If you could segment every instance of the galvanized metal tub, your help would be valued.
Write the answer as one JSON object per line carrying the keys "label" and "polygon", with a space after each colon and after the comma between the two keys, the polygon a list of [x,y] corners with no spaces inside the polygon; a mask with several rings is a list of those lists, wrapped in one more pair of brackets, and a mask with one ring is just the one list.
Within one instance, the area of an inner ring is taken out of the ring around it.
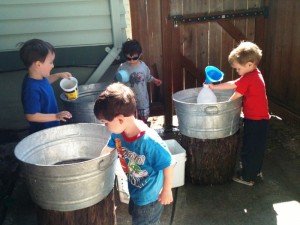
{"label": "galvanized metal tub", "polygon": [[217,103],[213,103],[197,104],[197,96],[202,88],[193,88],[180,91],[173,94],[173,99],[178,120],[179,128],[181,133],[189,137],[201,139],[215,139],[222,138],[233,135],[239,129],[239,125],[242,101],[242,97],[232,101],[228,101],[233,92],[232,90],[214,90],[214,92],[217,97]]}
{"label": "galvanized metal tub", "polygon": [[63,93],[59,96],[63,103],[64,109],[68,111],[72,114],[72,118],[67,122],[70,123],[102,123],[94,116],[94,112],[93,112],[95,101],[97,97],[111,82],[102,82],[104,83],[100,83],[85,85],[80,85],[78,88],[78,98],[74,100],[68,100],[64,93]]}
{"label": "galvanized metal tub", "polygon": [[115,151],[103,157],[99,157],[101,151],[110,135],[105,126],[98,124],[79,124],[81,123],[61,126],[43,130],[28,136],[21,141],[15,148],[15,155],[21,162],[21,169],[25,179],[30,194],[34,202],[44,209],[60,211],[71,211],[92,206],[104,199],[111,191],[114,185],[115,171],[115,167],[117,155]]}

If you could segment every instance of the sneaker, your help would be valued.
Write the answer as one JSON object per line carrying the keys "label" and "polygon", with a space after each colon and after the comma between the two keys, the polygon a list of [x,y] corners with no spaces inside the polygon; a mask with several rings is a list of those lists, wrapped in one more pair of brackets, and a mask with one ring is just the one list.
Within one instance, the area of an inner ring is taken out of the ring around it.
{"label": "sneaker", "polygon": [[240,160],[239,165],[240,169],[244,168],[243,167],[242,162]]}
{"label": "sneaker", "polygon": [[242,176],[235,176],[237,177],[233,177],[233,181],[235,181],[235,182],[243,184],[249,186],[253,186],[254,185],[254,181],[247,181],[242,178]]}
{"label": "sneaker", "polygon": [[261,177],[259,178],[263,179],[263,175],[262,172],[259,172],[257,175],[257,177]]}
{"label": "sneaker", "polygon": [[262,172],[259,172],[257,175],[258,179],[259,177],[262,182],[264,178]]}

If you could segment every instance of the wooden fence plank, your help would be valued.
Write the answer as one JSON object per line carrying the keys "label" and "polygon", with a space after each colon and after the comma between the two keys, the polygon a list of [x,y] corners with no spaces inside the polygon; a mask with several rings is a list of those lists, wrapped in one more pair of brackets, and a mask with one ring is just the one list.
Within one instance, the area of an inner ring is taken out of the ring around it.
{"label": "wooden fence plank", "polygon": [[[222,33],[222,44],[221,68],[220,68],[224,73],[224,78],[222,82],[225,82],[233,79],[233,70],[228,62],[228,56],[231,51],[232,50],[234,45],[234,41],[233,39],[227,31],[223,30]],[[224,0],[223,3],[223,10],[226,11],[233,10],[234,8],[234,2],[231,0]],[[231,23],[233,22],[232,20]]]}
{"label": "wooden fence plank", "polygon": [[[246,38],[247,31],[246,33],[246,28],[247,24],[245,19],[236,19],[234,22],[236,28],[240,30],[245,36]],[[234,0],[235,10],[243,10],[247,9],[247,0],[239,1],[241,0]],[[233,74],[233,79],[235,79],[239,78],[239,76],[235,71]],[[236,42],[235,46],[234,47],[236,47],[236,45],[240,42]]]}
{"label": "wooden fence plank", "polygon": [[[153,68],[149,65],[156,65],[156,71],[151,70],[153,76],[157,78],[162,80],[162,73],[158,72],[162,70],[162,54],[161,29],[161,21],[160,0],[153,0],[147,2],[147,8],[148,16],[147,14],[148,26],[148,60],[147,60],[149,68],[151,69]],[[154,84],[150,84],[150,94],[151,102],[155,103],[156,102],[161,102],[162,100],[163,93],[162,86],[158,87],[157,88]],[[152,18],[158,18],[154,20]]]}
{"label": "wooden fence plank", "polygon": [[[209,61],[208,59],[209,65],[211,65],[220,68],[221,64],[221,52],[222,34],[222,30],[220,26],[215,22],[210,22],[209,25]],[[210,12],[217,12],[222,11],[223,5],[223,1],[221,0],[211,0],[210,3]]]}
{"label": "wooden fence plank", "polygon": [[[290,75],[288,79],[289,79],[289,103],[298,114],[299,116],[300,112],[300,87],[299,89],[300,83],[299,69],[300,55],[299,56],[300,48],[299,40],[300,34],[300,30],[298,25],[291,25],[291,24],[288,26],[292,26],[291,37],[291,44],[292,48],[290,54],[290,64],[288,65],[292,65],[289,70]],[[292,14],[292,21],[300,21],[300,14],[295,12],[300,12],[300,3],[294,1],[293,8],[294,10]]]}
{"label": "wooden fence plank", "polygon": [[[197,62],[196,67],[200,69],[200,74],[201,78],[199,81],[200,83],[196,86],[202,86],[202,85],[205,81],[205,74],[204,70],[205,68],[208,64],[209,58],[208,37],[209,27],[208,23],[201,23],[196,26],[197,32],[197,41],[198,45],[197,52]],[[204,1],[200,1],[199,5],[200,11],[198,12],[203,13],[208,12],[209,8],[209,0],[202,0]]]}
{"label": "wooden fence plank", "polygon": [[[184,26],[183,35],[183,47],[184,45],[183,53],[185,57],[186,57],[196,65],[197,65],[197,52],[198,48],[197,43],[197,30],[195,29],[195,25],[189,24],[191,25],[186,25]],[[190,0],[188,4],[184,4],[183,7],[183,15],[197,13],[199,9],[198,10],[199,1],[195,0]],[[187,71],[185,69],[184,76],[184,85],[183,89],[192,88],[192,87],[196,87],[197,83],[196,79]]]}
{"label": "wooden fence plank", "polygon": [[162,14],[161,18],[162,30],[162,49],[163,59],[165,59],[163,62],[163,73],[164,77],[163,81],[164,83],[163,88],[164,92],[165,120],[165,128],[169,130],[172,126],[173,109],[172,102],[172,92],[173,94],[172,85],[173,81],[172,68],[172,64],[171,60],[172,56],[172,41],[173,23],[172,21],[167,19],[169,15],[170,10],[170,6],[168,1],[161,0],[161,8]]}
{"label": "wooden fence plank", "polygon": [[169,0],[169,3],[170,15],[180,15],[182,14],[183,2],[185,0]]}
{"label": "wooden fence plank", "polygon": [[[193,28],[196,26],[192,25],[189,25],[189,24],[184,26],[183,39],[183,43],[184,49],[183,53],[185,57],[191,61],[196,65],[196,61],[197,59],[195,53],[196,55],[197,41],[197,34],[195,29]],[[196,86],[196,82],[194,78],[187,73],[186,72],[184,76],[185,84],[185,89],[187,88],[194,87]]]}

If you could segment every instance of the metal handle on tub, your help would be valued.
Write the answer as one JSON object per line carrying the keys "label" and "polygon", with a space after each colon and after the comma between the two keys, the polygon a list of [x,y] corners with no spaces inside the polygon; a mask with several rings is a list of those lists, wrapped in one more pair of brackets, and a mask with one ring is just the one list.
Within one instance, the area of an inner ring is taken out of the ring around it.
{"label": "metal handle on tub", "polygon": [[99,164],[99,170],[103,171],[105,170],[112,165],[112,164],[117,158],[117,154],[115,149],[114,151],[110,152],[109,157],[110,158],[104,159],[100,159]]}
{"label": "metal handle on tub", "polygon": [[219,111],[217,106],[210,106],[206,107],[204,111],[206,111],[204,112],[210,115],[218,114]]}

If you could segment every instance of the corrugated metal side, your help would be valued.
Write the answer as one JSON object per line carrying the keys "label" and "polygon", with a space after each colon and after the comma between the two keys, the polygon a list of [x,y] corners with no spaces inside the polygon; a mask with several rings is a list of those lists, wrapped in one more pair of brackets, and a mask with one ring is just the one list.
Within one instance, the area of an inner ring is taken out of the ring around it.
{"label": "corrugated metal side", "polygon": [[[2,0],[0,3],[0,52],[10,51],[14,51],[18,49],[17,43],[33,38],[39,38],[47,41],[51,43],[56,47],[90,46],[105,45],[113,44],[112,33],[112,28],[110,10],[109,0],[20,0],[11,1],[9,0]],[[123,0],[119,0],[122,5],[120,15],[121,17],[124,39],[126,35],[125,29],[126,27],[125,12]]]}

